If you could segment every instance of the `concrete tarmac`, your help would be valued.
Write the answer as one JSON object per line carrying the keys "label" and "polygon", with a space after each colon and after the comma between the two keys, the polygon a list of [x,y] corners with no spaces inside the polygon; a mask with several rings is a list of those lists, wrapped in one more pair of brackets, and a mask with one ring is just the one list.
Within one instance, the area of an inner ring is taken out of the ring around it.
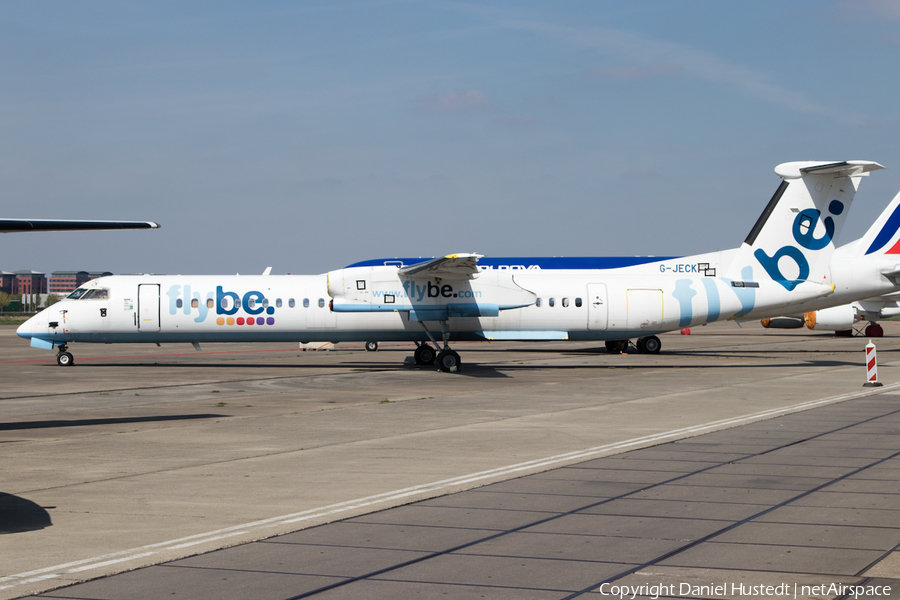
{"label": "concrete tarmac", "polygon": [[[281,346],[209,346],[201,353],[176,347],[75,346],[76,367],[60,369],[50,357],[14,338],[14,328],[0,329],[0,432],[3,526],[0,532],[0,594],[8,599],[151,564],[162,565],[47,593],[46,597],[293,597],[313,593],[328,597],[379,597],[430,594],[443,597],[565,597],[601,595],[606,584],[765,583],[777,576],[802,585],[822,581],[843,585],[900,577],[900,561],[891,552],[900,539],[897,445],[896,325],[884,324],[888,337],[878,340],[882,389],[863,388],[865,341],[728,324],[699,328],[691,336],[665,335],[661,355],[609,355],[593,344],[459,344],[464,371],[449,375],[404,364],[412,345],[311,353]],[[265,538],[262,542],[184,559],[210,550]]]}

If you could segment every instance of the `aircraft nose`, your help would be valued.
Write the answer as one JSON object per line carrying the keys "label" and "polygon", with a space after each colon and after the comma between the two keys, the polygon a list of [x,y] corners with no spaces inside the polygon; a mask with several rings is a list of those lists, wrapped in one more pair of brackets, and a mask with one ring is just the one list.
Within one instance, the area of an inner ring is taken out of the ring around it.
{"label": "aircraft nose", "polygon": [[36,330],[36,323],[39,315],[35,315],[23,323],[18,327],[16,332],[18,336],[26,339],[31,338],[34,334]]}

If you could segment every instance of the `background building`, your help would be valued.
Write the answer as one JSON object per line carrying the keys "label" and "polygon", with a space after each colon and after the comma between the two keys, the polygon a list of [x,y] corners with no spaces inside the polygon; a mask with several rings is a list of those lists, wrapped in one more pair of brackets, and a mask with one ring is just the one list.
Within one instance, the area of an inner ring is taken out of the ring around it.
{"label": "background building", "polygon": [[15,280],[16,290],[12,293],[19,294],[47,294],[47,280],[44,273],[30,270],[15,271]]}
{"label": "background building", "polygon": [[64,295],[70,293],[87,281],[104,276],[111,276],[112,272],[63,271],[55,271],[49,276],[48,287],[49,293]]}
{"label": "background building", "polygon": [[16,281],[16,277],[15,273],[4,271],[0,271],[0,292],[4,292],[10,294],[15,294]]}

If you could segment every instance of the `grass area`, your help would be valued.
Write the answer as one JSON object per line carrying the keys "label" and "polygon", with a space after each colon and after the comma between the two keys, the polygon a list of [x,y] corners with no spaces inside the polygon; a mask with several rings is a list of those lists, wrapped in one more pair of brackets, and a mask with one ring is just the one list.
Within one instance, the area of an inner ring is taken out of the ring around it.
{"label": "grass area", "polygon": [[13,325],[17,326],[25,322],[31,316],[5,315],[0,315],[0,325]]}

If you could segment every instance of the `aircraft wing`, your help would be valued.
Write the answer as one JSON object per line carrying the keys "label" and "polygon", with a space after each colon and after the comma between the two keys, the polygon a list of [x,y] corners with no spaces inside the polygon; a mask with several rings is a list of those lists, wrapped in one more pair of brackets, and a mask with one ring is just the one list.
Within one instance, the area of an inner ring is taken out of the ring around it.
{"label": "aircraft wing", "polygon": [[93,230],[138,229],[155,229],[160,227],[158,223],[146,221],[104,221],[70,220],[20,219],[0,219],[0,233],[36,231],[60,231]]}
{"label": "aircraft wing", "polygon": [[399,275],[407,277],[452,277],[465,278],[479,273],[477,261],[484,256],[476,254],[458,253],[407,266],[399,269]]}

